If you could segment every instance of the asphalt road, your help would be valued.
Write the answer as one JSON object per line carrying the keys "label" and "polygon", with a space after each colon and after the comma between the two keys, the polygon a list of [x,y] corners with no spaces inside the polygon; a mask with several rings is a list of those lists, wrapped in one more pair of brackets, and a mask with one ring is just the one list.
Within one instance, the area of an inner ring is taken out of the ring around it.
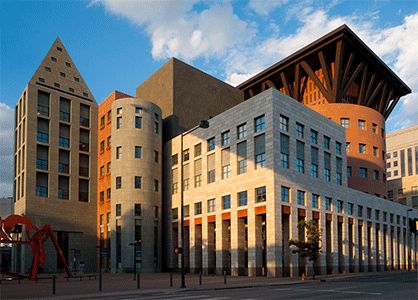
{"label": "asphalt road", "polygon": [[100,299],[118,299],[125,300],[138,299],[155,300],[159,299],[176,300],[220,300],[239,299],[243,300],[258,299],[362,299],[394,299],[398,300],[409,299],[418,299],[417,288],[417,273],[411,272],[407,273],[370,275],[358,276],[334,279],[329,279],[325,282],[317,281],[309,281],[299,284],[246,288],[223,289],[213,290],[175,292],[167,293],[158,293],[150,295],[133,296],[125,295],[113,295],[110,297],[100,297]]}

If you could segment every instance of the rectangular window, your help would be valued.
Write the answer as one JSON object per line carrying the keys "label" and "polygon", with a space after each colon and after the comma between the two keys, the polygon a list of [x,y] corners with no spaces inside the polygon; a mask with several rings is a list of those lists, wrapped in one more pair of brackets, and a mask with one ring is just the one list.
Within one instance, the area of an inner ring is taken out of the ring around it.
{"label": "rectangular window", "polygon": [[159,191],[159,181],[155,179],[154,180],[154,191],[157,192]]}
{"label": "rectangular window", "polygon": [[376,134],[377,132],[377,125],[374,123],[372,123],[372,132]]}
{"label": "rectangular window", "polygon": [[304,137],[304,125],[297,122],[296,125],[296,132],[297,138],[299,138],[303,139]]}
{"label": "rectangular window", "polygon": [[214,150],[215,148],[215,137],[213,137],[207,140],[207,150],[208,152]]}
{"label": "rectangular window", "polygon": [[336,183],[340,185],[342,185],[342,159],[338,157],[336,157]]}
{"label": "rectangular window", "polygon": [[79,154],[79,175],[81,176],[88,177],[89,175],[89,155],[81,154]]}
{"label": "rectangular window", "polygon": [[300,205],[304,206],[305,204],[305,192],[300,190],[298,190],[297,193],[297,199],[298,205]]}
{"label": "rectangular window", "polygon": [[115,208],[116,217],[120,217],[121,215],[121,204],[116,204],[116,210]]}
{"label": "rectangular window", "polygon": [[280,136],[280,164],[282,168],[284,168],[288,169],[289,167],[289,136],[285,135],[281,133]]}
{"label": "rectangular window", "polygon": [[37,145],[37,151],[36,168],[42,170],[48,170],[49,152],[49,147],[40,145]]}
{"label": "rectangular window", "polygon": [[172,166],[174,166],[178,164],[178,154],[173,154],[171,158]]}
{"label": "rectangular window", "polygon": [[255,189],[255,202],[257,203],[261,202],[265,202],[266,200],[266,188],[267,187],[263,186]]}
{"label": "rectangular window", "polygon": [[408,176],[412,176],[413,174],[412,156],[412,148],[408,148],[407,151],[408,167]]}
{"label": "rectangular window", "polygon": [[302,173],[304,173],[304,157],[305,159],[304,150],[304,143],[300,141],[297,141],[296,149],[297,155],[296,168],[297,172]]}
{"label": "rectangular window", "polygon": [[207,181],[208,183],[212,183],[215,182],[215,155],[214,153],[207,156],[207,166],[208,174]]}
{"label": "rectangular window", "polygon": [[365,130],[365,121],[364,120],[360,120],[359,118],[358,123],[358,128],[362,130]]}
{"label": "rectangular window", "polygon": [[255,131],[256,133],[261,131],[265,130],[265,114],[254,119],[254,123]]}
{"label": "rectangular window", "polygon": [[363,178],[367,178],[367,168],[361,167],[359,169],[359,177]]}
{"label": "rectangular window", "polygon": [[122,113],[122,108],[120,107],[118,108],[117,109],[117,115],[121,115]]}
{"label": "rectangular window", "polygon": [[103,153],[105,148],[105,146],[104,141],[101,141],[100,144],[100,153]]}
{"label": "rectangular window", "polygon": [[85,127],[89,127],[90,125],[90,106],[82,104],[80,104],[80,125]]}
{"label": "rectangular window", "polygon": [[247,195],[247,191],[241,191],[243,192],[239,192],[237,196],[238,196],[238,206],[243,206],[247,205],[247,199],[248,201]]}
{"label": "rectangular window", "polygon": [[265,166],[266,159],[265,150],[265,136],[266,135],[262,134],[260,135],[259,135],[254,138],[254,142],[255,162],[256,162],[255,166],[256,170],[258,168],[264,168]]}
{"label": "rectangular window", "polygon": [[375,180],[379,180],[380,175],[379,177],[379,171],[375,170],[373,170],[373,179]]}
{"label": "rectangular window", "polygon": [[221,144],[222,146],[226,146],[230,144],[230,132],[229,130],[224,132],[221,135]]}
{"label": "rectangular window", "polygon": [[363,206],[359,205],[358,206],[358,217],[362,218],[363,216]]}
{"label": "rectangular window", "polygon": [[241,174],[246,173],[247,169],[247,146],[246,141],[237,144],[237,160],[238,172],[236,173]]}
{"label": "rectangular window", "polygon": [[60,121],[69,122],[70,122],[71,103],[70,100],[60,97],[60,110],[59,117]]}
{"label": "rectangular window", "polygon": [[311,146],[311,176],[317,178],[318,176],[318,148]]}
{"label": "rectangular window", "polygon": [[319,207],[319,195],[315,194],[312,194],[312,208],[314,208],[318,209]]}
{"label": "rectangular window", "polygon": [[141,115],[142,113],[142,108],[140,107],[135,107],[135,114],[137,114]]}
{"label": "rectangular window", "polygon": [[154,133],[159,134],[159,122],[155,121],[154,124]]}
{"label": "rectangular window", "polygon": [[244,124],[242,124],[238,126],[237,127],[237,139],[242,139],[246,137],[247,133],[247,127],[245,122]]}
{"label": "rectangular window", "polygon": [[359,153],[363,153],[362,154],[366,153],[366,144],[361,144],[360,142],[359,147]]}
{"label": "rectangular window", "polygon": [[230,209],[231,207],[231,199],[230,195],[224,195],[226,196],[222,196],[222,208],[225,209]]}
{"label": "rectangular window", "polygon": [[136,116],[135,117],[135,128],[139,129],[142,128],[142,117]]}
{"label": "rectangular window", "polygon": [[342,155],[342,144],[340,142],[336,141],[335,144],[335,149],[336,155]]}
{"label": "rectangular window", "polygon": [[199,175],[195,175],[195,180],[194,184],[195,182],[195,187],[200,187],[201,185],[201,174],[197,174]]}
{"label": "rectangular window", "polygon": [[324,181],[329,182],[331,181],[331,157],[330,153],[326,152],[324,152],[324,171],[323,178],[324,176]]}
{"label": "rectangular window", "polygon": [[116,189],[120,189],[122,186],[122,178],[121,176],[117,176],[116,179]]}
{"label": "rectangular window", "polygon": [[349,128],[350,123],[350,119],[348,118],[341,118],[340,121],[340,125],[345,128]]}
{"label": "rectangular window", "polygon": [[122,126],[122,117],[120,116],[118,117],[117,118],[117,127],[116,125],[117,129],[120,129]]}
{"label": "rectangular window", "polygon": [[222,166],[222,179],[225,179],[230,177],[231,169],[230,165],[224,165],[226,166]]}
{"label": "rectangular window", "polygon": [[173,208],[172,211],[172,218],[175,219],[173,220],[178,219],[178,208]]}
{"label": "rectangular window", "polygon": [[351,177],[352,175],[352,167],[350,166],[348,167],[347,168],[347,177]]}
{"label": "rectangular window", "polygon": [[[69,181],[70,181],[69,177],[65,176],[58,176],[58,197],[59,199],[68,200],[69,198]],[[103,203],[104,197],[104,192],[101,192],[100,195],[100,201],[102,201]]]}
{"label": "rectangular window", "polygon": [[154,162],[157,163],[159,162],[159,152],[155,150],[154,151]]}
{"label": "rectangular window", "polygon": [[310,138],[311,144],[317,144],[318,142],[318,132],[312,129],[311,128],[310,134]]}
{"label": "rectangular window", "polygon": [[290,188],[283,186],[281,186],[281,201],[284,202],[289,202],[289,192]]}
{"label": "rectangular window", "polygon": [[368,207],[367,208],[367,218],[370,219],[373,217],[371,216],[372,214],[372,209]]}
{"label": "rectangular window", "polygon": [[117,146],[116,149],[116,159],[118,159],[122,158],[122,148],[121,146]]}
{"label": "rectangular window", "polygon": [[405,150],[402,149],[400,152],[400,156],[401,170],[401,177],[404,177],[405,175]]}
{"label": "rectangular window", "polygon": [[50,94],[42,91],[38,91],[38,96],[37,111],[39,115],[45,116],[49,116],[50,98]]}
{"label": "rectangular window", "polygon": [[79,179],[79,201],[82,202],[89,202],[89,181],[85,179]]}
{"label": "rectangular window", "polygon": [[111,188],[108,188],[106,191],[106,195],[107,199],[111,199]]}
{"label": "rectangular window", "polygon": [[41,118],[38,118],[37,127],[37,141],[43,143],[49,143],[49,121],[45,119]]}
{"label": "rectangular window", "polygon": [[194,205],[194,213],[195,215],[199,215],[202,214],[202,202],[196,202]]}
{"label": "rectangular window", "polygon": [[201,155],[201,143],[197,144],[194,146],[194,157],[197,157]]}
{"label": "rectangular window", "polygon": [[214,212],[216,208],[216,206],[215,199],[210,199],[207,201],[207,205],[208,209],[207,207],[208,212]]}
{"label": "rectangular window", "polygon": [[190,157],[189,150],[190,149],[187,149],[183,150],[183,162],[184,162],[188,161]]}
{"label": "rectangular window", "polygon": [[107,173],[110,173],[111,169],[111,162],[108,162],[107,165]]}
{"label": "rectangular window", "polygon": [[140,146],[135,146],[134,151],[135,149],[135,155],[134,153],[135,158],[141,158],[142,156],[142,147]]}
{"label": "rectangular window", "polygon": [[70,153],[69,151],[61,150],[60,148],[59,152],[58,171],[59,173],[63,173],[67,174],[69,173],[70,161]]}
{"label": "rectangular window", "polygon": [[289,129],[289,118],[283,115],[280,115],[280,130],[287,132]]}
{"label": "rectangular window", "polygon": [[190,215],[190,210],[189,205],[185,205],[183,208],[184,217],[189,217]]}
{"label": "rectangular window", "polygon": [[376,209],[375,212],[375,220],[377,220],[378,222],[380,215],[380,211]]}
{"label": "rectangular window", "polygon": [[337,200],[337,213],[342,213],[343,211],[343,201],[339,200]]}
{"label": "rectangular window", "polygon": [[331,211],[332,209],[332,198],[328,197],[325,197],[325,210],[327,211]]}
{"label": "rectangular window", "polygon": [[330,148],[330,138],[327,136],[323,136],[323,146],[324,148],[329,150]]}
{"label": "rectangular window", "polygon": [[135,176],[134,182],[134,186],[136,189],[140,189],[141,187],[142,181],[142,177],[140,176]]}
{"label": "rectangular window", "polygon": [[135,203],[134,206],[134,216],[141,216],[141,211],[142,213],[141,208],[141,204]]}
{"label": "rectangular window", "polygon": [[104,175],[104,166],[101,166],[100,169],[100,177],[103,177]]}

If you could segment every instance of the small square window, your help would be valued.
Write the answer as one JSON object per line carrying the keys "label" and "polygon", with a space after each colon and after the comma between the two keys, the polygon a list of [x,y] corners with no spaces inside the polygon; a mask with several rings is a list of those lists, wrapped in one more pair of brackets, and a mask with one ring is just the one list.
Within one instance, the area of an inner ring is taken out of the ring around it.
{"label": "small square window", "polygon": [[77,82],[81,81],[80,80],[78,77],[74,77],[74,81]]}
{"label": "small square window", "polygon": [[213,137],[207,140],[207,147],[208,151],[207,149],[208,152],[214,150],[215,148],[215,137]]}
{"label": "small square window", "polygon": [[265,130],[265,114],[254,119],[254,123],[255,131],[256,133],[261,131]]}
{"label": "small square window", "polygon": [[69,91],[73,93],[75,92],[74,88],[71,88],[70,86]]}
{"label": "small square window", "polygon": [[341,118],[340,121],[340,125],[345,128],[349,128],[350,123],[350,119],[346,118]]}
{"label": "small square window", "polygon": [[241,139],[245,138],[247,134],[247,130],[246,123],[242,124],[238,126],[237,127],[237,139]]}
{"label": "small square window", "polygon": [[297,193],[297,199],[298,205],[300,205],[304,206],[305,204],[305,192],[300,190],[298,190]]}
{"label": "small square window", "polygon": [[136,176],[135,175],[134,186],[136,189],[140,189],[142,185],[142,177],[140,176]]}
{"label": "small square window", "polygon": [[202,202],[197,202],[194,204],[195,208],[195,215],[199,215],[202,214]]}
{"label": "small square window", "polygon": [[247,191],[243,191],[238,193],[238,206],[243,206],[247,205],[247,199],[248,201],[247,195]]}
{"label": "small square window", "polygon": [[365,130],[365,121],[363,120],[358,120],[358,128],[362,130]]}
{"label": "small square window", "polygon": [[266,188],[267,187],[263,186],[255,189],[255,202],[257,203],[261,202],[265,202],[266,200]]}
{"label": "small square window", "polygon": [[66,77],[66,73],[62,72],[60,72],[60,76],[64,78]]}
{"label": "small square window", "polygon": [[283,202],[287,202],[288,204],[289,200],[289,194],[290,188],[283,186],[281,186],[281,201]]}
{"label": "small square window", "polygon": [[221,144],[222,146],[226,146],[230,144],[230,132],[229,130],[224,132],[221,135]]}
{"label": "small square window", "polygon": [[57,62],[57,58],[52,56],[51,59],[51,61],[56,62]]}
{"label": "small square window", "polygon": [[140,107],[135,107],[135,112],[136,114],[140,114],[141,116],[142,112],[142,108]]}
{"label": "small square window", "polygon": [[216,207],[215,199],[209,199],[207,202],[207,208],[208,212],[213,212],[215,211]]}
{"label": "small square window", "polygon": [[194,156],[197,157],[201,155],[201,143],[197,144],[194,146]]}
{"label": "small square window", "polygon": [[83,92],[83,96],[86,97],[88,97],[89,96],[87,92]]}
{"label": "small square window", "polygon": [[135,158],[141,158],[142,156],[142,147],[140,146],[135,146]]}
{"label": "small square window", "polygon": [[230,209],[231,207],[231,199],[230,195],[224,195],[226,196],[222,196],[222,208],[225,209]]}
{"label": "small square window", "polygon": [[71,63],[67,62],[65,62],[65,64],[67,67],[71,67]]}
{"label": "small square window", "polygon": [[39,82],[44,83],[45,83],[45,79],[40,77],[38,79]]}
{"label": "small square window", "polygon": [[45,65],[45,69],[47,72],[51,72],[52,70],[50,67],[46,66]]}
{"label": "small square window", "polygon": [[359,153],[365,154],[366,152],[366,144],[361,144],[360,142],[359,147]]}
{"label": "small square window", "polygon": [[60,88],[60,84],[55,82],[54,85],[54,87]]}
{"label": "small square window", "polygon": [[64,50],[60,47],[55,48],[60,52],[62,52]]}

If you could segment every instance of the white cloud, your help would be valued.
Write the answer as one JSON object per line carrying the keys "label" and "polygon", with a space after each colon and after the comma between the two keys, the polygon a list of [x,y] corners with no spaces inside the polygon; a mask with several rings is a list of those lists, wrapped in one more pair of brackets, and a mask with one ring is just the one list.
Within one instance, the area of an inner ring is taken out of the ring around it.
{"label": "white cloud", "polygon": [[269,14],[277,8],[287,3],[289,1],[287,0],[250,0],[248,6],[252,9],[258,14],[263,16],[267,16]]}
{"label": "white cloud", "polygon": [[0,176],[0,197],[9,197],[13,195],[13,159],[14,155],[13,151],[14,141],[14,109],[5,104],[0,102],[0,169],[1,167]]}
{"label": "white cloud", "polygon": [[104,0],[99,2],[109,11],[126,18],[135,24],[144,27],[152,42],[152,56],[156,59],[162,59],[174,56],[189,61],[201,57],[208,59],[225,55],[229,49],[238,45],[247,39],[251,39],[255,34],[254,28],[242,20],[234,13],[230,2],[218,2],[199,12],[193,10],[193,5],[200,1],[185,0],[181,1],[126,1]]}

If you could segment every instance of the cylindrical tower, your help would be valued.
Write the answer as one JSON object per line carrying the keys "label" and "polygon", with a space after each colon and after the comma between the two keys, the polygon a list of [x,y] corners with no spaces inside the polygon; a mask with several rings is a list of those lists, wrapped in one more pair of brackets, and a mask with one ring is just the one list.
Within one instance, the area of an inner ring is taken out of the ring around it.
{"label": "cylindrical tower", "polygon": [[[134,98],[123,98],[115,101],[112,106],[112,147],[111,170],[112,188],[111,207],[112,240],[111,262],[113,271],[131,272],[134,267],[134,252],[136,247],[137,269],[141,268],[141,272],[153,272],[161,270],[161,192],[162,171],[161,156],[162,151],[161,110],[158,106],[151,102]],[[137,246],[132,245],[137,240]]]}
{"label": "cylindrical tower", "polygon": [[383,116],[377,111],[368,107],[354,104],[328,103],[318,105],[309,105],[309,107],[327,117],[340,124],[346,128],[347,171],[348,185],[352,188],[368,193],[372,191],[377,196],[382,197],[386,197],[385,151],[385,121]]}

